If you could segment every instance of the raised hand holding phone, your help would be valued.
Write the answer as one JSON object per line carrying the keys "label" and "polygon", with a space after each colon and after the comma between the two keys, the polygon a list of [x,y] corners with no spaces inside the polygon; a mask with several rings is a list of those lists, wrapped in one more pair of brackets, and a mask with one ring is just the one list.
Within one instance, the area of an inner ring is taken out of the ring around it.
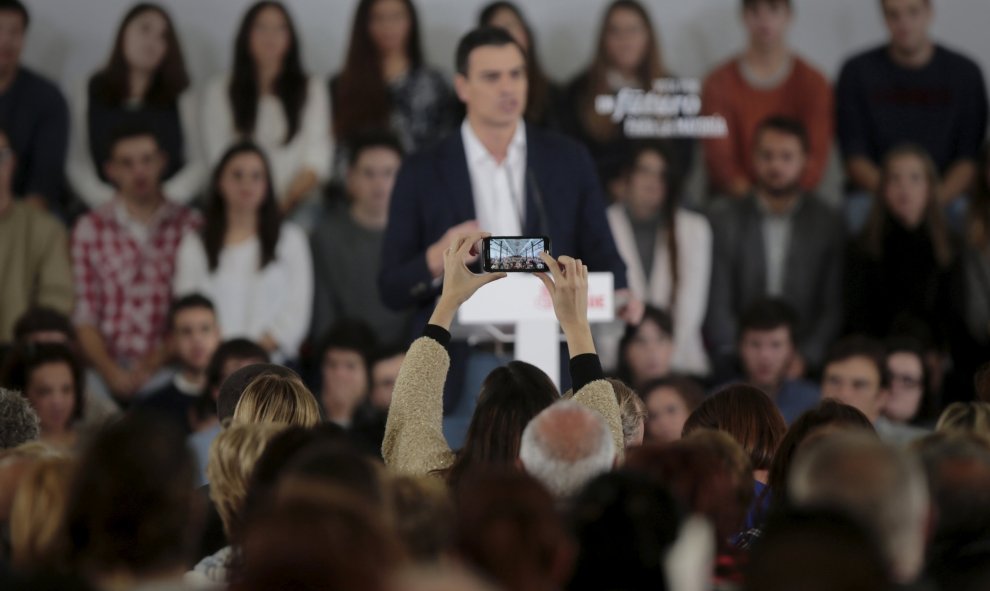
{"label": "raised hand holding phone", "polygon": [[467,266],[466,261],[477,257],[480,242],[491,234],[477,231],[461,235],[453,239],[450,245],[443,253],[443,281],[442,292],[429,323],[449,329],[459,307],[473,295],[482,286],[505,277],[506,273],[496,273],[474,274]]}
{"label": "raised hand holding phone", "polygon": [[556,259],[544,252],[539,255],[550,270],[550,274],[544,273],[535,274],[544,284],[551,296],[555,313],[566,338],[571,358],[588,353],[596,353],[588,318],[588,268],[580,260],[565,255]]}

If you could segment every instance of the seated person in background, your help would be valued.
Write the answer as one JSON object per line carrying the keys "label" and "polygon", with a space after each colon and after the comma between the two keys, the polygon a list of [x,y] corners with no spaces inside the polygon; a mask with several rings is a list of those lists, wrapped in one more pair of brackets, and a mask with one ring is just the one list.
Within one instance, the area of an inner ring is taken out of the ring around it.
{"label": "seated person in background", "polygon": [[19,157],[20,163],[13,175],[12,185],[14,194],[33,205],[57,211],[63,204],[65,169],[69,130],[69,113],[65,99],[56,85],[20,63],[30,14],[20,0],[1,0],[0,5],[0,43],[5,48],[0,57],[0,129],[4,130],[10,146]]}
{"label": "seated person in background", "polygon": [[163,418],[173,422],[188,434],[193,431],[192,411],[197,399],[202,396],[207,380],[207,372],[211,359],[220,343],[220,332],[213,303],[208,299],[196,293],[178,298],[169,310],[167,329],[168,348],[176,364],[176,373],[169,384],[149,394],[136,405],[139,409],[157,412]]}
{"label": "seated person in background", "polygon": [[317,225],[310,237],[314,270],[314,288],[313,319],[310,331],[311,339],[320,339],[338,320],[352,319],[364,322],[372,328],[379,343],[389,346],[404,344],[408,337],[412,309],[399,312],[394,311],[384,305],[378,291],[377,280],[382,258],[382,245],[388,220],[389,201],[396,175],[402,162],[402,150],[394,135],[365,133],[352,142],[346,181],[348,207],[339,206],[325,216]]}
{"label": "seated person in background", "polygon": [[258,343],[277,361],[296,359],[307,330],[312,308],[313,280],[310,250],[303,229],[290,222],[283,222],[276,200],[270,168],[261,148],[246,141],[230,147],[216,166],[209,194],[203,233],[191,232],[184,236],[178,250],[173,289],[176,296],[199,292],[218,304],[217,314],[223,338],[246,337]]}
{"label": "seated person in background", "polygon": [[919,428],[891,421],[882,415],[882,410],[890,396],[890,375],[887,369],[886,353],[881,343],[869,338],[860,336],[845,337],[832,346],[824,363],[821,392],[823,399],[834,399],[854,407],[863,413],[874,425],[877,432],[883,440],[896,445],[905,445],[924,436],[928,432]]}
{"label": "seated person in background", "polygon": [[198,229],[201,219],[194,211],[166,200],[162,193],[161,176],[165,166],[165,158],[157,137],[150,128],[137,125],[119,128],[109,143],[109,157],[104,170],[117,189],[113,199],[79,219],[72,232],[71,249],[76,297],[73,318],[83,353],[99,374],[107,390],[121,402],[129,402],[161,368],[166,358],[163,340],[166,318],[171,301],[171,285],[180,241],[185,233]]}
{"label": "seated person in background", "polygon": [[648,413],[645,425],[644,442],[649,443],[669,443],[680,439],[683,431],[684,425],[691,413],[701,404],[705,397],[705,392],[697,382],[690,378],[677,376],[672,376],[645,383],[639,391]]}
{"label": "seated person in background", "polygon": [[805,411],[816,406],[821,398],[817,385],[802,378],[791,378],[789,374],[795,351],[795,335],[797,331],[798,321],[793,308],[780,299],[766,299],[754,302],[741,318],[738,350],[745,382],[766,392],[775,403],[783,416],[786,423],[790,424]]}
{"label": "seated person in background", "polygon": [[349,430],[350,439],[360,450],[375,457],[381,458],[381,449],[390,405],[395,384],[405,358],[405,349],[379,350],[370,363],[370,392],[366,402],[357,408],[357,415]]}
{"label": "seated person in background", "polygon": [[231,145],[240,141],[251,141],[260,146],[272,164],[270,180],[278,209],[286,215],[316,196],[320,183],[328,177],[332,154],[329,111],[330,105],[325,84],[318,76],[306,76],[301,60],[301,44],[286,6],[279,2],[258,1],[251,5],[242,20],[234,42],[232,72],[210,82],[204,89],[202,118],[207,167],[217,166]]}
{"label": "seated person in background", "polygon": [[204,175],[201,157],[197,107],[177,34],[170,16],[161,6],[142,3],[131,8],[121,21],[106,65],[91,76],[85,85],[77,90],[73,102],[72,137],[68,175],[75,193],[92,209],[112,200],[114,189],[100,168],[107,156],[108,141],[114,128],[131,121],[141,121],[155,130],[166,158],[166,166],[163,176],[163,193],[170,201],[186,204],[198,195]]}
{"label": "seated person in background", "polygon": [[673,371],[695,375],[708,375],[709,365],[702,337],[702,327],[708,302],[712,249],[711,228],[704,216],[688,211],[679,205],[681,198],[681,180],[673,169],[666,147],[654,144],[640,144],[632,150],[630,158],[624,163],[625,191],[621,202],[608,207],[607,214],[610,227],[618,249],[626,265],[630,290],[636,298],[652,306],[671,311],[674,341],[671,367]]}
{"label": "seated person in background", "polygon": [[[880,4],[890,36],[885,44],[850,58],[842,67],[836,87],[837,123],[838,140],[845,163],[846,173],[854,191],[876,195],[881,187],[881,162],[890,150],[906,142],[917,144],[931,155],[942,182],[932,189],[939,206],[948,205],[969,189],[975,173],[975,159],[987,127],[988,100],[981,68],[972,60],[933,41],[930,32],[934,12],[932,0],[881,0]],[[869,199],[861,199],[859,204],[847,203],[851,231],[857,231],[867,218]]]}
{"label": "seated person in background", "polygon": [[925,360],[926,351],[919,340],[909,337],[896,337],[888,340],[886,344],[886,367],[889,375],[890,393],[881,411],[883,416],[895,423],[912,425],[932,430],[938,417],[938,399],[932,389]]}
{"label": "seated person in background", "polygon": [[369,327],[362,322],[344,320],[332,328],[324,338],[320,351],[321,382],[320,401],[326,420],[337,424],[346,429],[351,427],[361,407],[366,404],[370,389],[370,361],[378,345]]}
{"label": "seated person in background", "polygon": [[[802,322],[795,337],[797,348],[795,368],[818,368],[827,346],[837,336],[841,325],[843,239],[842,219],[816,196],[802,190],[800,182],[808,160],[809,141],[804,126],[796,120],[774,117],[761,122],[755,134],[753,147],[756,181],[752,194],[744,199],[721,202],[712,207],[711,216],[714,244],[711,290],[706,327],[707,338],[716,366],[738,343],[738,323],[740,315],[755,301],[768,296],[781,298],[793,306]],[[790,375],[802,375],[799,370]]]}
{"label": "seated person in background", "polygon": [[767,116],[784,116],[801,121],[807,131],[809,140],[808,161],[799,181],[801,190],[813,191],[820,183],[829,159],[832,141],[834,112],[832,90],[825,75],[790,49],[787,38],[794,16],[792,0],[742,0],[741,16],[748,36],[746,49],[710,73],[704,83],[702,99],[704,112],[709,115],[721,115],[728,123],[728,136],[704,140],[705,158],[711,192],[737,198],[746,197],[758,181],[750,154],[759,125]]}
{"label": "seated person in background", "polygon": [[647,382],[668,376],[671,372],[671,361],[674,350],[674,336],[671,318],[666,312],[650,306],[646,306],[642,319],[638,325],[627,325],[619,346],[616,377],[636,390]]}
{"label": "seated person in background", "polygon": [[7,388],[20,391],[39,415],[41,431],[40,439],[56,447],[68,449],[75,447],[80,439],[78,429],[84,406],[83,389],[83,367],[75,353],[65,344],[29,344],[25,343],[17,346],[5,362],[0,375],[0,384]]}
{"label": "seated person in background", "polygon": [[387,410],[391,403],[392,395],[398,375],[405,357],[405,349],[395,349],[380,352],[372,363],[371,368],[371,393],[369,399],[374,408]]}
{"label": "seated person in background", "polygon": [[[0,344],[12,340],[14,323],[28,309],[37,306],[50,307],[64,313],[71,313],[73,294],[72,278],[65,228],[51,215],[15,200],[13,180],[20,165],[6,132],[0,132],[0,253],[0,302]],[[0,25],[7,14],[0,8]]]}

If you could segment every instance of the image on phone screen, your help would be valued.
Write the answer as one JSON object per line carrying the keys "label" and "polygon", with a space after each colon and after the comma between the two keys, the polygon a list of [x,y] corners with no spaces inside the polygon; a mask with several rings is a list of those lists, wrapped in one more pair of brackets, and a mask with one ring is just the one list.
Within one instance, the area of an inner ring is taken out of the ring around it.
{"label": "image on phone screen", "polygon": [[549,238],[540,236],[528,237],[490,237],[485,239],[483,246],[484,270],[488,272],[545,272],[549,269],[540,257],[541,252],[550,252]]}

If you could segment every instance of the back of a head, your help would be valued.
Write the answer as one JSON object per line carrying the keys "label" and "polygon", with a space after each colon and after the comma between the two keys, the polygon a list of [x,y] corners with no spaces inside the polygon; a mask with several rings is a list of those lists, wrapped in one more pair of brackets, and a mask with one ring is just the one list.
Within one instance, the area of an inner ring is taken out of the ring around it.
{"label": "back of a head", "polygon": [[667,588],[663,560],[665,554],[677,538],[682,519],[675,500],[667,490],[641,475],[627,472],[611,472],[595,479],[575,498],[570,514],[570,523],[579,545],[577,566],[568,589],[576,591],[602,591],[615,589],[632,590],[636,589],[663,590]]}
{"label": "back of a head", "polygon": [[843,513],[825,509],[798,509],[774,515],[768,522],[758,544],[753,546],[745,572],[743,589],[749,591],[789,591],[797,589],[804,591],[879,591],[889,588],[885,561],[876,538],[868,529]]}
{"label": "back of a head", "polygon": [[286,466],[280,478],[278,490],[282,490],[287,486],[304,485],[317,489],[329,489],[352,495],[368,503],[381,513],[386,513],[385,498],[382,480],[382,471],[370,459],[359,453],[350,446],[331,443],[318,442],[300,449]]}
{"label": "back of a head", "polygon": [[[218,418],[221,423],[233,418],[235,410],[245,390],[259,376],[269,374],[286,378],[299,377],[295,372],[283,366],[269,363],[256,363],[238,369],[228,376],[220,385],[217,401],[217,412]],[[209,369],[209,373],[217,372],[217,377],[222,368],[218,362],[217,367]],[[234,342],[229,342],[221,345],[218,354],[227,345]],[[243,346],[248,347],[254,344],[246,340]]]}
{"label": "back of a head", "polygon": [[19,392],[0,387],[0,450],[11,449],[31,441],[37,440],[40,435],[40,419],[25,397]]}
{"label": "back of a head", "polygon": [[244,390],[235,408],[232,423],[272,423],[310,427],[317,425],[321,420],[319,405],[313,395],[296,375],[289,376],[277,375],[273,373],[264,373],[254,378]]}
{"label": "back of a head", "polygon": [[781,413],[773,402],[765,393],[757,388],[743,384],[735,384],[723,388],[703,401],[688,418],[684,426],[683,435],[687,435],[696,429],[703,428],[724,431],[734,438],[750,455],[753,470],[768,470],[779,445],[787,429]]}
{"label": "back of a head", "polygon": [[411,560],[422,565],[436,565],[452,548],[455,530],[455,509],[448,487],[438,479],[426,476],[391,476],[386,483],[386,491],[395,519],[395,528]]}
{"label": "back of a head", "polygon": [[641,397],[628,385],[620,380],[613,378],[606,379],[612,386],[615,393],[620,412],[624,444],[627,448],[631,446],[640,444],[644,435],[645,422],[648,416],[648,411]]}
{"label": "back of a head", "polygon": [[575,494],[591,479],[611,469],[616,457],[615,446],[607,425],[600,414],[572,401],[559,401],[546,408],[530,421],[522,435],[519,457],[526,471],[540,482],[558,498],[567,498]]}
{"label": "back of a head", "polygon": [[185,434],[174,425],[137,413],[111,424],[96,435],[80,458],[71,491],[66,520],[66,529],[76,568],[92,576],[113,571],[123,571],[138,576],[170,570],[186,563],[188,551],[196,537],[202,511],[200,498],[195,489],[195,463],[185,443]]}
{"label": "back of a head", "polygon": [[875,437],[863,432],[835,433],[811,444],[797,455],[788,484],[791,502],[798,507],[829,507],[846,512],[866,525],[879,539],[895,581],[903,583],[913,581],[920,571],[924,556],[925,532],[929,510],[929,491],[920,463],[906,452],[884,444]]}
{"label": "back of a head", "polygon": [[59,567],[64,557],[65,548],[60,534],[68,498],[68,491],[74,463],[66,457],[55,456],[39,459],[30,466],[19,482],[13,500],[10,523],[11,565],[22,573]]}
{"label": "back of a head", "polygon": [[967,432],[974,433],[990,438],[990,402],[982,402],[976,401],[967,403],[961,402],[955,402],[949,405],[942,413],[936,425],[936,432]]}
{"label": "back of a head", "polygon": [[538,588],[559,588],[568,579],[574,549],[562,521],[555,509],[553,497],[537,482],[524,473],[508,471],[475,472],[464,479],[457,491],[457,549],[461,557],[507,589]]}

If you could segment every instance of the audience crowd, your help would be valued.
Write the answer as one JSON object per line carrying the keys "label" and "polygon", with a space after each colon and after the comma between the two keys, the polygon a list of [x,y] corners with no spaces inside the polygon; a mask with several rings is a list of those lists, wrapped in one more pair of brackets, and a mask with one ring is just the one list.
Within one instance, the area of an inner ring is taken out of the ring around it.
{"label": "audience crowd", "polygon": [[[662,22],[639,0],[613,0],[604,9],[593,55],[572,81],[558,81],[541,65],[538,42],[521,3],[491,2],[459,44],[453,80],[425,60],[419,14],[413,0],[359,0],[341,69],[327,80],[310,72],[289,4],[262,0],[247,9],[235,36],[230,70],[199,87],[190,79],[181,37],[165,6],[138,2],[121,17],[105,63],[68,95],[20,60],[32,20],[23,0],[0,0],[0,588],[110,591],[190,589],[507,590],[984,590],[990,584],[990,104],[977,62],[932,37],[937,0],[877,0],[890,35],[875,47],[848,58],[832,82],[788,40],[797,13],[791,0],[739,0],[745,47],[702,78],[701,113],[724,120],[725,136],[633,138],[603,104],[627,91],[662,94],[670,72],[661,49]],[[541,280],[563,335],[560,385],[531,363],[504,360],[505,346],[464,341],[457,311],[481,288],[507,274],[478,272],[481,243],[503,228],[552,238]],[[588,318],[588,271],[614,273],[617,322],[593,331]],[[822,179],[836,153],[845,181],[841,196],[822,195]],[[687,194],[695,169],[705,180],[701,195]]]}

